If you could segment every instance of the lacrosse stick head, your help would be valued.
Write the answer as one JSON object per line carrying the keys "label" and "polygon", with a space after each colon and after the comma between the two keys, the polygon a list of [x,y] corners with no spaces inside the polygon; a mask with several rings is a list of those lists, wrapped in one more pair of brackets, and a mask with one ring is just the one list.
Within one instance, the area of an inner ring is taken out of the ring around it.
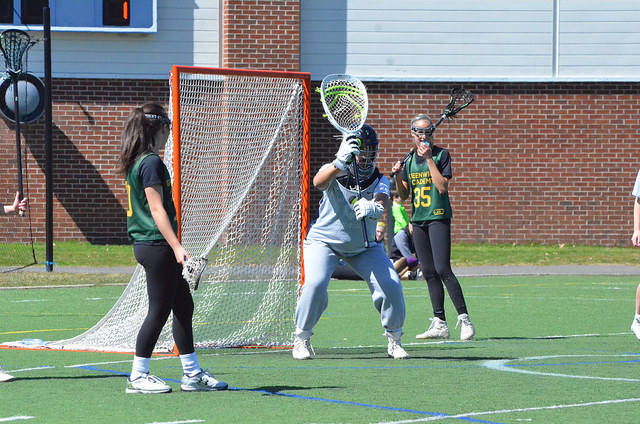
{"label": "lacrosse stick head", "polygon": [[474,101],[474,96],[472,92],[461,88],[453,88],[450,94],[450,98],[449,102],[445,108],[444,114],[447,118],[451,118]]}
{"label": "lacrosse stick head", "polygon": [[328,119],[333,126],[343,133],[352,133],[358,131],[364,123],[368,114],[368,97],[366,88],[360,80],[350,75],[344,74],[332,74],[325,77],[321,84],[320,91],[323,108]]}
{"label": "lacrosse stick head", "polygon": [[14,29],[13,29],[3,31],[0,35],[0,50],[2,51],[5,61],[7,72],[14,75],[21,73],[22,69],[22,59],[24,54],[35,42],[31,42],[31,38],[25,31]]}
{"label": "lacrosse stick head", "polygon": [[183,277],[187,282],[191,290],[192,291],[196,291],[203,273],[206,268],[208,262],[208,258],[202,257],[196,258],[189,258],[185,263],[183,267],[182,273]]}

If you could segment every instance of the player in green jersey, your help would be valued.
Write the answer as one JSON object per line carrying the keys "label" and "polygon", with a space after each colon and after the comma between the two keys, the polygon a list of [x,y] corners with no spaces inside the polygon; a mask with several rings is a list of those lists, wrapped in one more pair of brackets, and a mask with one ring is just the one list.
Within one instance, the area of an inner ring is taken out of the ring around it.
{"label": "player in green jersey", "polygon": [[450,155],[447,150],[433,144],[432,134],[435,129],[431,120],[426,115],[420,115],[411,121],[412,145],[415,150],[404,163],[398,162],[392,167],[398,193],[403,200],[410,196],[412,200],[412,212],[411,221],[413,229],[413,239],[418,259],[424,276],[426,280],[434,315],[429,328],[423,333],[415,337],[419,339],[448,339],[450,335],[445,316],[444,303],[444,285],[458,313],[457,326],[461,325],[460,340],[471,340],[475,334],[475,329],[470,320],[460,284],[452,270],[450,261],[451,247],[451,224],[452,212],[448,194],[449,182],[452,176]]}
{"label": "player in green jersey", "polygon": [[134,244],[134,252],[136,259],[145,269],[149,305],[147,314],[137,336],[132,371],[127,381],[126,393],[170,393],[172,388],[159,378],[149,374],[150,361],[157,340],[169,316],[173,313],[172,334],[182,362],[183,373],[181,384],[181,391],[210,391],[227,389],[227,384],[217,380],[207,371],[200,368],[195,352],[192,325],[194,303],[187,283],[182,276],[182,267],[189,256],[178,240],[177,231],[176,211],[173,202],[169,172],[157,152],[166,144],[170,131],[171,123],[163,107],[155,103],[147,103],[132,112],[123,130],[119,172],[125,176],[128,199],[127,222],[128,235]]}

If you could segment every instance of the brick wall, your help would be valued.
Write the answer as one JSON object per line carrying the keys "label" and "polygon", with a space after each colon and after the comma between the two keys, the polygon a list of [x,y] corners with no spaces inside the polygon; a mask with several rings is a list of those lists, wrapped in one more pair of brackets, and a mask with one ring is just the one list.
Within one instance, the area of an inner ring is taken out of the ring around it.
{"label": "brick wall", "polygon": [[[465,83],[464,86],[476,93],[477,100],[453,121],[443,123],[435,134],[435,143],[451,151],[454,177],[450,185],[450,195],[454,211],[453,230],[454,242],[576,244],[618,246],[629,246],[633,216],[631,191],[638,168],[638,131],[640,127],[640,83]],[[409,124],[412,117],[423,112],[436,119],[446,102],[449,89],[459,84],[450,83],[366,83],[371,98],[368,122],[378,130],[380,145],[379,167],[387,176],[393,163],[410,150]],[[313,101],[312,147],[312,174],[323,163],[331,160],[339,142],[327,142],[332,129],[322,120],[319,99]],[[321,194],[312,188],[312,207],[314,211]]]}
{"label": "brick wall", "polygon": [[267,69],[285,71],[298,71],[300,53],[299,18],[300,0],[226,0],[224,4],[223,17],[223,36],[222,57],[223,67],[234,68]]}
{"label": "brick wall", "polygon": [[[119,137],[123,124],[133,107],[149,101],[155,101],[165,105],[168,101],[168,81],[137,81],[70,79],[54,79],[52,91],[53,105],[53,130],[54,239],[59,240],[77,239],[98,243],[126,243],[126,219],[124,209],[126,202],[123,178],[115,173],[119,151]],[[45,241],[45,161],[44,118],[36,122],[21,125],[22,144],[28,152],[23,157],[23,166],[27,171],[24,177],[31,203],[31,215],[33,232],[37,240]],[[15,161],[16,151],[14,124],[3,120],[0,124],[0,150],[2,154],[0,174],[3,182],[1,202],[12,200],[17,186]],[[3,216],[4,221],[0,221],[3,229],[19,225],[22,232],[26,222]],[[17,234],[6,232],[2,235],[17,238]]]}
{"label": "brick wall", "polygon": [[[637,133],[640,128],[640,83],[477,83],[464,85],[476,94],[477,100],[454,121],[444,122],[435,133],[435,142],[451,151],[454,177],[450,185],[454,214],[454,242],[524,243],[535,242],[546,244],[628,245],[632,227],[632,197],[630,193],[639,166]],[[125,193],[121,177],[115,174],[121,128],[131,108],[147,101],[168,102],[168,85],[166,81],[134,81],[55,79],[53,91],[54,105],[54,236],[56,240],[78,239],[98,243],[125,243]],[[424,113],[436,118],[446,102],[449,90],[458,83],[377,83],[366,83],[370,94],[369,123],[378,131],[380,142],[379,168],[388,175],[393,162],[403,157],[410,148],[409,121],[415,114]],[[43,120],[20,127],[27,152],[23,160],[28,171],[26,178],[32,203],[32,220],[36,239],[44,241],[44,162]],[[323,117],[319,96],[314,93],[312,99],[311,145],[311,173],[315,173],[320,165],[332,159],[340,141],[332,137],[336,132]],[[0,176],[5,183],[1,192],[3,202],[11,200],[16,187],[14,124],[2,121],[0,125]],[[3,236],[11,238],[17,225],[16,218],[0,217]],[[311,218],[315,216],[321,192],[311,188]]]}

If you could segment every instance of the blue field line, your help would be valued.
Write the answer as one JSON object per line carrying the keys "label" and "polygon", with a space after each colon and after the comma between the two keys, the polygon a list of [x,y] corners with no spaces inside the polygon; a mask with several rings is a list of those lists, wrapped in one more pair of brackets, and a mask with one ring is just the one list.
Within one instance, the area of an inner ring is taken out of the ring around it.
{"label": "blue field line", "polygon": [[128,376],[131,374],[130,373],[112,370],[103,369],[90,366],[75,366],[72,368],[82,369],[91,371],[95,371],[108,373],[120,375],[124,376]]}
{"label": "blue field line", "polygon": [[[356,406],[398,412],[403,412],[415,414],[446,418],[451,416],[450,415],[442,413],[424,411],[390,407],[356,402],[343,401],[339,400],[282,393],[274,392],[258,389],[252,389],[233,387],[229,387],[229,391],[245,391],[297,399],[317,401],[352,406]],[[119,371],[103,369],[90,366],[79,366],[75,368],[87,370],[108,373],[126,376],[130,375],[128,373]],[[503,423],[476,419],[468,417],[456,417],[456,419],[475,423],[494,424],[505,424]],[[180,380],[163,378],[163,380],[178,383],[182,382]]]}
{"label": "blue field line", "polygon": [[495,424],[505,424],[496,422],[483,420],[467,417],[454,417],[447,414],[434,412],[415,410],[377,405],[331,399],[290,394],[255,389],[233,388],[230,387],[229,390],[242,391],[248,391],[265,394],[298,399],[318,401],[351,406],[356,406],[398,412],[403,412],[415,414],[446,418],[446,417],[450,417],[461,420],[478,423]]}

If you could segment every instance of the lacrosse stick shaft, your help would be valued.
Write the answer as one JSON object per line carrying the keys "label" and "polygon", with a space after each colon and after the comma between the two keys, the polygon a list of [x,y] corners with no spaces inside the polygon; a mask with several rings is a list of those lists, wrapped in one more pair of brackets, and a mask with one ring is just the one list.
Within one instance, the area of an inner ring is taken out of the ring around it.
{"label": "lacrosse stick shaft", "polygon": [[[403,166],[412,154],[414,153],[415,149],[411,149],[410,152],[407,153],[401,161],[400,161]],[[390,175],[391,179],[392,178],[394,177],[396,173],[395,172],[391,172]]]}
{"label": "lacrosse stick shaft", "polygon": [[[353,166],[357,189],[357,198],[361,200],[361,191],[360,184],[358,167],[355,155],[353,155]],[[364,217],[362,220],[362,227],[364,244],[365,248],[371,247],[368,238],[366,224]]]}
{"label": "lacrosse stick shaft", "polygon": [[[21,147],[20,124],[19,106],[18,89],[18,75],[14,74],[12,77],[14,96],[15,129],[16,139],[17,161],[17,167],[18,187],[19,197],[21,201],[24,197],[23,183],[22,174],[22,162]],[[20,210],[18,215],[23,217],[25,215],[24,211]]]}
{"label": "lacrosse stick shaft", "polygon": [[446,114],[443,114],[440,118],[434,125],[434,130],[442,123],[447,116]]}

